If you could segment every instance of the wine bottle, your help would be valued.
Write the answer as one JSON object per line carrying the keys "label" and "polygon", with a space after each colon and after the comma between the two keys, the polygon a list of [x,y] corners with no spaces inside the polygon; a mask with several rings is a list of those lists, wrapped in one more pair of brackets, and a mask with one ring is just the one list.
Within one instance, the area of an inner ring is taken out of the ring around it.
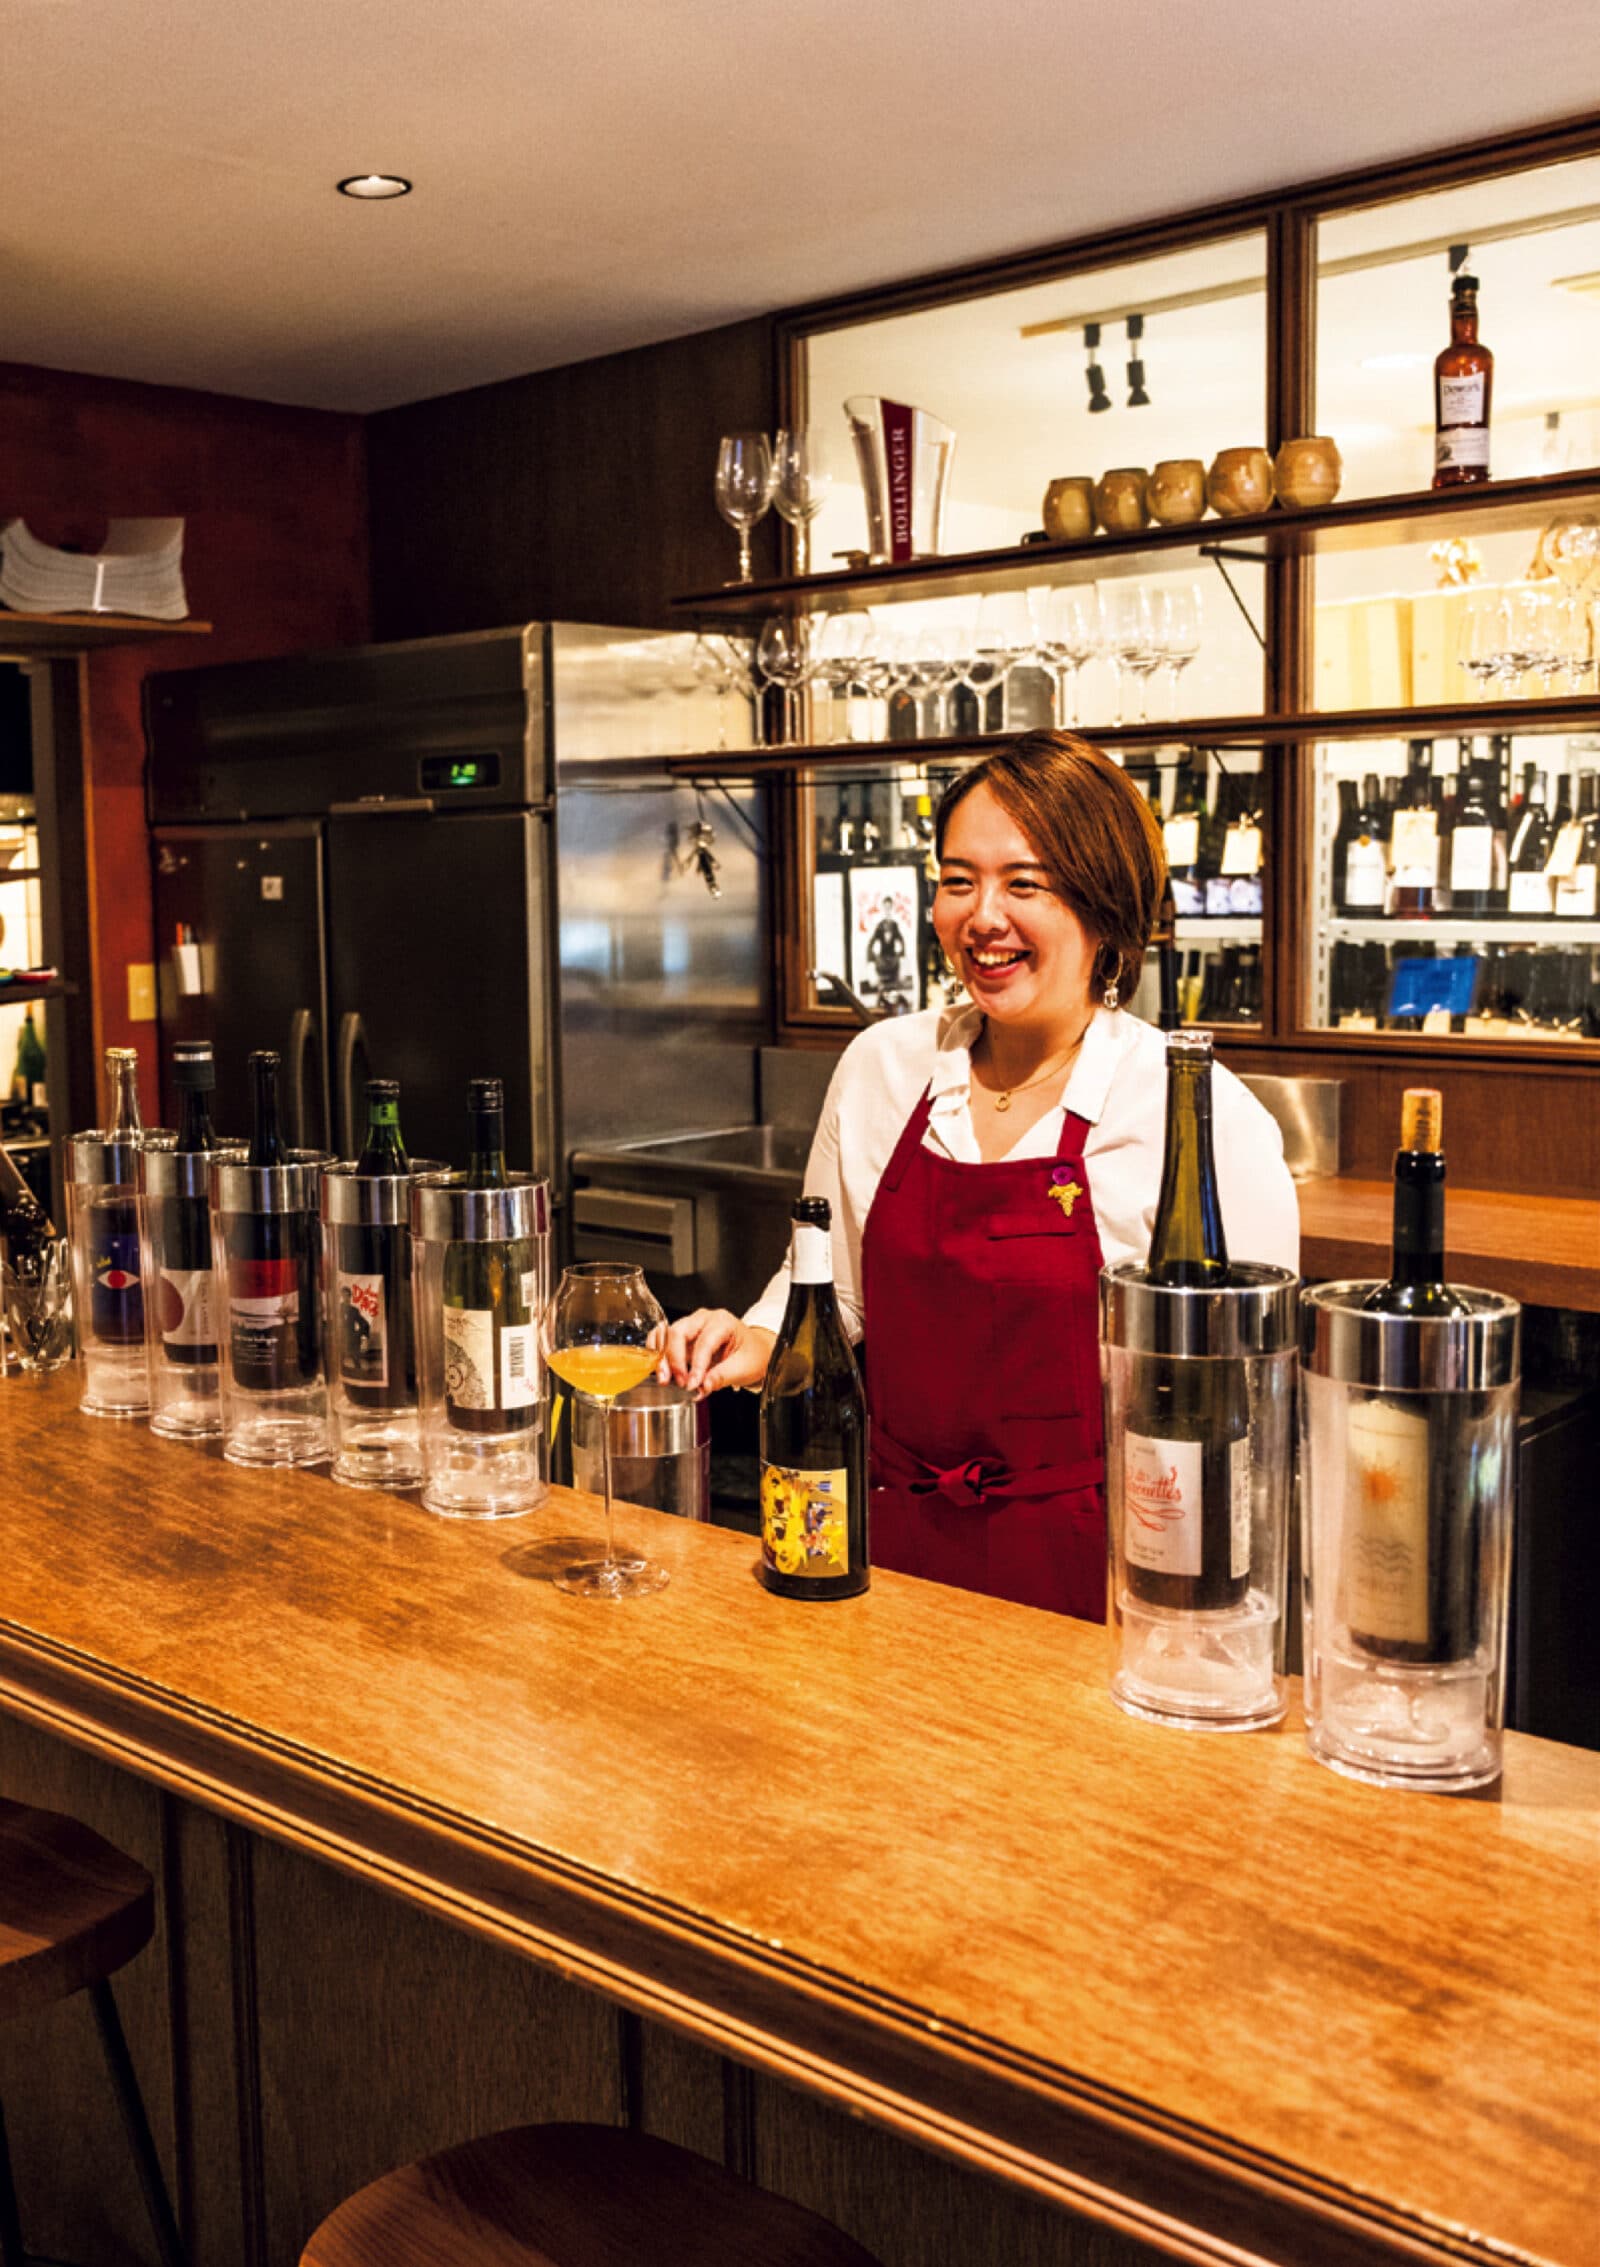
{"label": "wine bottle", "polygon": [[[133,1198],[105,1195],[93,1197],[90,1207],[90,1332],[97,1341],[111,1345],[141,1345],[144,1329],[137,1209]],[[138,1056],[133,1049],[107,1048],[104,1058],[110,1106],[106,1138],[137,1148],[144,1137],[137,1090]]]}
{"label": "wine bottle", "polygon": [[825,1198],[803,1197],[793,1206],[790,1287],[785,1316],[769,1362],[760,1408],[761,1579],[768,1589],[787,1597],[820,1599],[856,1596],[869,1586],[867,1420],[860,1374],[839,1316],[833,1276],[830,1206]]}
{"label": "wine bottle", "polygon": [[33,1005],[28,1003],[19,1035],[13,1073],[12,1098],[31,1114],[47,1110],[46,1083],[46,1052],[35,1023]]}
{"label": "wine bottle", "polygon": [[55,1231],[48,1215],[4,1145],[0,1141],[0,1235],[13,1268],[26,1280],[37,1280],[44,1250],[55,1240]]}
{"label": "wine bottle", "polygon": [[1554,913],[1561,918],[1595,919],[1600,891],[1600,814],[1597,810],[1597,773],[1590,768],[1578,773],[1576,806],[1565,847],[1569,854],[1565,856],[1559,835],[1551,869],[1555,878]]}
{"label": "wine bottle", "polygon": [[[459,1430],[500,1433],[524,1429],[536,1423],[539,1396],[538,1329],[538,1275],[534,1246],[527,1239],[452,1241],[443,1260],[443,1316],[446,1401],[449,1423]],[[490,1078],[470,1082],[471,1157],[463,1186],[471,1190],[493,1191],[510,1185],[504,1155],[504,1106],[502,1081]]]}
{"label": "wine bottle", "polygon": [[1360,810],[1360,788],[1355,780],[1342,779],[1337,782],[1338,815],[1330,845],[1330,858],[1334,910],[1337,915],[1346,915],[1351,909],[1348,903],[1346,865],[1349,847],[1356,837]]}
{"label": "wine bottle", "polygon": [[1200,865],[1202,828],[1206,815],[1203,772],[1196,764],[1194,750],[1189,750],[1177,773],[1173,806],[1163,825],[1163,844],[1177,916],[1190,919],[1204,914],[1205,907],[1203,878]]}
{"label": "wine bottle", "polygon": [[[229,1230],[228,1275],[230,1361],[237,1386],[255,1392],[295,1390],[315,1380],[318,1368],[316,1254],[308,1218],[296,1210],[235,1214]],[[280,1124],[278,1088],[280,1056],[272,1050],[259,1050],[247,1058],[252,1082],[252,1129],[246,1163],[261,1171],[290,1163]]]}
{"label": "wine bottle", "polygon": [[1451,912],[1466,918],[1482,919],[1502,909],[1495,886],[1495,813],[1482,767],[1475,761],[1463,769],[1459,806],[1449,842],[1449,883]]}
{"label": "wine bottle", "polygon": [[1463,271],[1454,276],[1450,314],[1451,340],[1435,361],[1436,427],[1434,486],[1435,490],[1488,480],[1490,476],[1489,429],[1494,356],[1478,337],[1477,277]]}
{"label": "wine bottle", "polygon": [[[339,1374],[351,1405],[361,1408],[410,1408],[415,1402],[415,1378],[410,1319],[409,1235],[400,1225],[371,1222],[359,1225],[341,1224],[336,1231],[335,1310],[330,1323]],[[368,1126],[364,1145],[355,1165],[355,1178],[409,1175],[410,1165],[399,1127],[399,1085],[394,1081],[368,1080],[366,1087]]]}
{"label": "wine bottle", "polygon": [[[1358,1647],[1381,1658],[1418,1662],[1461,1659],[1471,1652],[1476,1571],[1470,1513],[1471,1457],[1459,1429],[1476,1421],[1472,1396],[1425,1399],[1421,1394],[1375,1394],[1352,1402],[1347,1440],[1343,1619]],[[1448,1318],[1470,1312],[1468,1302],[1445,1281],[1442,1097],[1435,1089],[1409,1089],[1403,1096],[1401,1140],[1394,1164],[1393,1250],[1390,1279],[1374,1288],[1364,1303],[1370,1311],[1407,1317]]]}
{"label": "wine bottle", "polygon": [[1432,802],[1431,741],[1414,739],[1408,743],[1407,773],[1392,820],[1391,845],[1392,890],[1390,910],[1399,917],[1429,916],[1435,911],[1439,876],[1438,814]]}
{"label": "wine bottle", "polygon": [[1387,856],[1384,812],[1378,776],[1366,774],[1352,832],[1346,844],[1342,877],[1342,910],[1351,915],[1377,918],[1384,912],[1387,883]]}
{"label": "wine bottle", "polygon": [[[1227,1359],[1182,1359],[1142,1353],[1136,1356],[1123,1446],[1124,1558],[1129,1593],[1148,1604],[1190,1610],[1237,1607],[1248,1592],[1251,1539],[1251,1484],[1248,1383],[1243,1363]],[[1231,1278],[1212,1146],[1212,1034],[1193,1030],[1171,1034],[1167,1044],[1168,1090],[1163,1174],[1148,1262],[1150,1282],[1180,1289],[1226,1288]]]}
{"label": "wine bottle", "polygon": [[1547,807],[1546,775],[1529,765],[1524,774],[1524,794],[1509,857],[1508,909],[1512,915],[1549,916],[1553,911],[1553,885],[1546,871],[1555,835]]}
{"label": "wine bottle", "polygon": [[[162,1341],[168,1359],[177,1364],[198,1367],[216,1362],[218,1351],[213,1289],[211,1234],[206,1196],[173,1194],[151,1200],[151,1237],[158,1277],[154,1286]],[[216,1085],[212,1045],[205,1041],[176,1042],[172,1062],[173,1084],[180,1098],[180,1122],[176,1148],[179,1155],[202,1156],[217,1148],[209,1101]]]}

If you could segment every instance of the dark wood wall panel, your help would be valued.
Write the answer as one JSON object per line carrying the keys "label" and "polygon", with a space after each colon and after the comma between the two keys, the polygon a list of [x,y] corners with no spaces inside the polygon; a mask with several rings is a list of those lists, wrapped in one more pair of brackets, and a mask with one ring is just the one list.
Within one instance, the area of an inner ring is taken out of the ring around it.
{"label": "dark wood wall panel", "polygon": [[[718,439],[725,431],[771,427],[776,395],[772,324],[763,318],[379,413],[367,421],[374,631],[380,639],[435,634],[548,618],[649,627],[673,626],[669,598],[728,578],[737,566],[736,537],[714,510],[713,477]],[[769,514],[754,538],[757,575],[777,572],[776,515]]]}
{"label": "dark wood wall panel", "polygon": [[1220,1033],[1220,1054],[1238,1073],[1333,1077],[1342,1081],[1342,1173],[1353,1178],[1384,1179],[1391,1173],[1404,1088],[1424,1084],[1436,1086],[1444,1096],[1444,1138],[1450,1176],[1457,1186],[1592,1198],[1600,1193],[1600,1075],[1592,1066],[1452,1065],[1443,1042],[1428,1061],[1289,1047],[1230,1049]]}

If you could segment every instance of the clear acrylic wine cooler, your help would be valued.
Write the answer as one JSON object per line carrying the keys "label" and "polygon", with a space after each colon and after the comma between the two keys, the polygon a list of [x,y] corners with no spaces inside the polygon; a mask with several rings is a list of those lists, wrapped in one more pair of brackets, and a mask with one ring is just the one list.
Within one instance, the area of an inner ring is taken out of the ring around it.
{"label": "clear acrylic wine cooler", "polygon": [[295,1149],[279,1165],[258,1167],[214,1155],[209,1176],[214,1262],[217,1280],[223,1453],[229,1461],[248,1466],[306,1466],[328,1460],[331,1442],[320,1270],[320,1180],[329,1157],[323,1152]]}
{"label": "clear acrylic wine cooler", "polygon": [[1500,1772],[1520,1370],[1520,1307],[1500,1294],[1466,1289],[1467,1314],[1434,1318],[1365,1310],[1371,1282],[1339,1282],[1308,1290],[1302,1305],[1302,1546],[1306,1724],[1312,1753],[1335,1771],[1381,1785],[1450,1793],[1490,1784]]}
{"label": "clear acrylic wine cooler", "polygon": [[1281,1667],[1289,1509],[1292,1488],[1297,1278],[1286,1269],[1235,1264],[1226,1289],[1173,1289],[1150,1282],[1143,1266],[1122,1262],[1101,1275],[1102,1366],[1105,1394],[1110,1581],[1111,1691],[1119,1706],[1140,1717],[1193,1729],[1246,1730],[1278,1721],[1286,1710],[1286,1683]]}
{"label": "clear acrylic wine cooler", "polygon": [[142,1418],[150,1411],[150,1395],[145,1338],[145,1286],[141,1268],[138,1206],[140,1149],[145,1141],[174,1140],[172,1133],[130,1135],[88,1129],[71,1137],[66,1146],[66,1203],[81,1372],[80,1408],[87,1414],[115,1419]]}
{"label": "clear acrylic wine cooler", "polygon": [[210,1168],[218,1161],[243,1162],[243,1147],[227,1146],[208,1152],[177,1152],[175,1134],[146,1134],[139,1154],[138,1211],[151,1429],[164,1437],[189,1441],[215,1436],[222,1430],[218,1325],[226,1294],[219,1288],[214,1268],[209,1208]]}
{"label": "clear acrylic wine cooler", "polygon": [[445,1172],[443,1162],[416,1160],[404,1174],[363,1175],[350,1163],[330,1164],[321,1180],[323,1286],[334,1453],[332,1478],[355,1488],[402,1489],[420,1484],[423,1476],[413,1314],[411,1199],[415,1175]]}

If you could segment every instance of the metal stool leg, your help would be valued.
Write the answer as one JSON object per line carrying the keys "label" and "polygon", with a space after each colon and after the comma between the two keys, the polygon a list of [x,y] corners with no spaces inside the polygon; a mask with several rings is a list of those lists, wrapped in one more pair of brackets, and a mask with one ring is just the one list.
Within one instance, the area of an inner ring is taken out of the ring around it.
{"label": "metal stool leg", "polygon": [[89,1986],[89,1994],[160,2258],[164,2267],[187,2267],[186,2256],[167,2190],[110,1985],[103,1980]]}
{"label": "metal stool leg", "polygon": [[23,2245],[18,2208],[6,2135],[3,2109],[0,2105],[0,2267],[27,2267],[27,2256]]}

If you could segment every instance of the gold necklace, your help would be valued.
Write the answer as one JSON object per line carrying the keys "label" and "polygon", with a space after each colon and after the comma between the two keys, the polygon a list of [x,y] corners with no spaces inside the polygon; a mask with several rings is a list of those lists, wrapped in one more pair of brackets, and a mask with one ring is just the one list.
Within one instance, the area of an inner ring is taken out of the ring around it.
{"label": "gold necklace", "polygon": [[1087,1027],[1081,1033],[1061,1060],[1025,1083],[1005,1088],[992,1095],[993,1105],[996,1111],[1002,1113],[1008,1112],[1015,1097],[1029,1091],[1066,1071],[1081,1048]]}

